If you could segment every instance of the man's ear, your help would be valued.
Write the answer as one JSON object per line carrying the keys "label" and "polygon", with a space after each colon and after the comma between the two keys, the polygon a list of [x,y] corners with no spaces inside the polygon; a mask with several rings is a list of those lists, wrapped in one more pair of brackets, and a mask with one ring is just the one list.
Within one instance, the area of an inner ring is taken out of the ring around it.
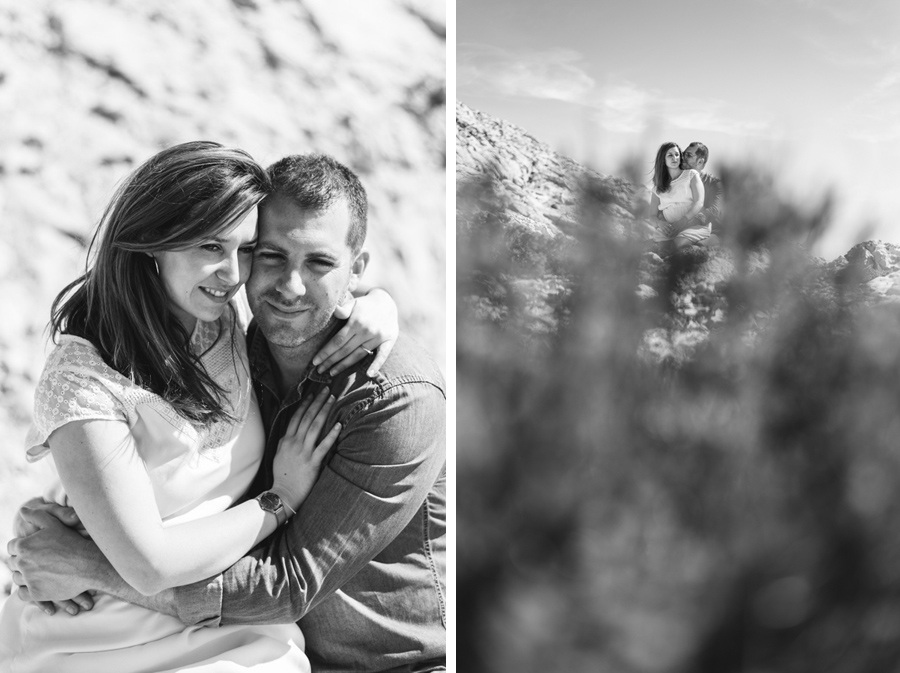
{"label": "man's ear", "polygon": [[369,253],[366,251],[361,251],[352,263],[350,277],[348,287],[348,291],[351,293],[355,291],[367,267],[369,259]]}

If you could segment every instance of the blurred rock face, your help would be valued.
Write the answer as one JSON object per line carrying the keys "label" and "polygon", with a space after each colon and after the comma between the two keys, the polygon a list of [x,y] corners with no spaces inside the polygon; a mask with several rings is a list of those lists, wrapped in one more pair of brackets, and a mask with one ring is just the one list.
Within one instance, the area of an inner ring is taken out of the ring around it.
{"label": "blurred rock face", "polygon": [[[167,145],[204,138],[243,148],[265,166],[287,154],[317,152],[331,154],[358,174],[368,192],[371,262],[364,281],[387,288],[398,302],[404,329],[422,343],[442,362],[445,355],[445,3],[410,0],[305,1],[253,0],[132,0],[37,0],[25,3],[0,0],[0,279],[4,309],[0,327],[0,433],[9,441],[5,451],[18,457],[31,409],[31,396],[44,359],[44,330],[53,296],[81,272],[85,242],[117,183],[133,168]],[[22,464],[0,468],[0,481],[18,475]],[[5,511],[0,514],[0,530],[6,531]]]}

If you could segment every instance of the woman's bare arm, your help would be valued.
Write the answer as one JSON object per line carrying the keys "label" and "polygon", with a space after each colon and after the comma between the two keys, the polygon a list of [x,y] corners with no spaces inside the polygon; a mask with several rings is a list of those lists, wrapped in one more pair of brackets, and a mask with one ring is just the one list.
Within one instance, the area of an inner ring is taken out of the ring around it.
{"label": "woman's bare arm", "polygon": [[[154,594],[164,589],[200,580],[228,568],[278,527],[275,515],[263,510],[254,499],[220,513],[167,527],[160,517],[150,477],[135,445],[129,426],[121,421],[88,420],[66,424],[52,433],[49,443],[62,483],[73,506],[89,534],[122,578],[144,595]],[[323,457],[337,438],[338,424],[316,445],[327,411],[334,399],[320,395],[298,410],[276,456],[276,482],[272,489],[295,511],[311,489]]]}
{"label": "woman's bare arm", "polygon": [[317,366],[319,372],[327,372],[333,377],[373,353],[373,358],[367,369],[367,376],[374,377],[387,359],[399,335],[399,319],[397,305],[389,293],[381,288],[373,288],[365,295],[353,299],[335,310],[335,318],[348,320],[347,324],[324,345],[313,359],[313,365]]}
{"label": "woman's bare arm", "polygon": [[704,187],[701,179],[697,171],[692,171],[690,184],[692,193],[692,204],[690,210],[679,220],[678,224],[682,228],[694,218],[703,208],[705,193]]}
{"label": "woman's bare arm", "polygon": [[49,443],[60,477],[71,503],[95,542],[126,581],[142,593],[151,594],[168,587],[197,580],[228,567],[254,545],[276,529],[276,516],[262,510],[255,501],[249,501],[226,512],[167,528],[160,517],[151,481],[126,422],[91,420],[69,423],[54,432]]}

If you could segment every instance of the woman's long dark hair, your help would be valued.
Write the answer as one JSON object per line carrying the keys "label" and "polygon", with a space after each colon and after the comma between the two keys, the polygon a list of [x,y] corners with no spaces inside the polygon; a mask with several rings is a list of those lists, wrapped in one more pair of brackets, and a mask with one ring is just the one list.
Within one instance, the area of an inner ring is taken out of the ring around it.
{"label": "woman's long dark hair", "polygon": [[138,385],[162,396],[184,417],[201,425],[230,418],[221,389],[210,377],[189,347],[190,337],[173,312],[153,257],[146,253],[184,249],[230,229],[267,195],[271,186],[265,171],[247,153],[212,142],[200,141],[176,145],[157,154],[133,172],[117,190],[102,217],[89,248],[85,274],[63,289],[52,304],[50,330],[54,342],[59,334],[76,335],[92,342],[109,365]]}
{"label": "woman's long dark hair", "polygon": [[667,142],[662,144],[657,153],[654,165],[654,173],[653,180],[657,193],[665,193],[669,190],[672,180],[665,162],[666,153],[673,147],[677,148],[681,155],[681,149],[675,142]]}

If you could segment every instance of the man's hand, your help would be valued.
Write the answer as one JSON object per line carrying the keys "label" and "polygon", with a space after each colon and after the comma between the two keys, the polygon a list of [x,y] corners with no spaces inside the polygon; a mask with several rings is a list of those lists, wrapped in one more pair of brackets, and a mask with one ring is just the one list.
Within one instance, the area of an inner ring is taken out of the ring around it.
{"label": "man's hand", "polygon": [[[57,606],[74,615],[82,609],[89,610],[93,607],[93,600],[87,591],[101,585],[97,577],[110,569],[108,562],[94,543],[50,513],[60,506],[41,502],[28,501],[36,507],[25,506],[20,509],[16,522],[16,531],[34,531],[27,535],[12,539],[6,548],[10,556],[8,564],[13,573],[13,580],[18,587],[17,595],[22,600],[38,602],[41,608],[49,614],[54,614]],[[62,517],[72,520],[74,512],[61,511]]]}
{"label": "man's hand", "polygon": [[24,518],[22,514],[23,510],[41,509],[49,513],[66,525],[83,531],[83,526],[73,508],[61,505],[54,502],[47,501],[40,497],[34,497],[27,501],[17,513],[14,523],[14,533],[16,537],[24,537],[37,532],[38,528]]}
{"label": "man's hand", "polygon": [[684,223],[684,224],[679,231],[683,231],[690,228],[695,227],[705,226],[705,223],[701,220],[699,215],[698,215]]}
{"label": "man's hand", "polygon": [[675,224],[664,221],[660,228],[660,230],[663,235],[669,238],[673,238],[676,233]]}
{"label": "man's hand", "polygon": [[[34,497],[28,501],[20,508],[14,521],[14,532],[16,537],[25,537],[36,532],[40,529],[23,516],[23,511],[40,509],[52,515],[64,524],[85,534],[83,526],[74,509],[39,497]],[[65,600],[54,603],[53,601],[35,601],[42,610],[51,615],[55,613],[57,609],[62,609],[73,615],[78,614],[82,609],[89,610],[93,607],[93,597],[87,593],[83,593],[71,600]],[[21,573],[17,574],[13,573],[13,579],[23,581]],[[7,563],[12,568],[12,564]]]}

